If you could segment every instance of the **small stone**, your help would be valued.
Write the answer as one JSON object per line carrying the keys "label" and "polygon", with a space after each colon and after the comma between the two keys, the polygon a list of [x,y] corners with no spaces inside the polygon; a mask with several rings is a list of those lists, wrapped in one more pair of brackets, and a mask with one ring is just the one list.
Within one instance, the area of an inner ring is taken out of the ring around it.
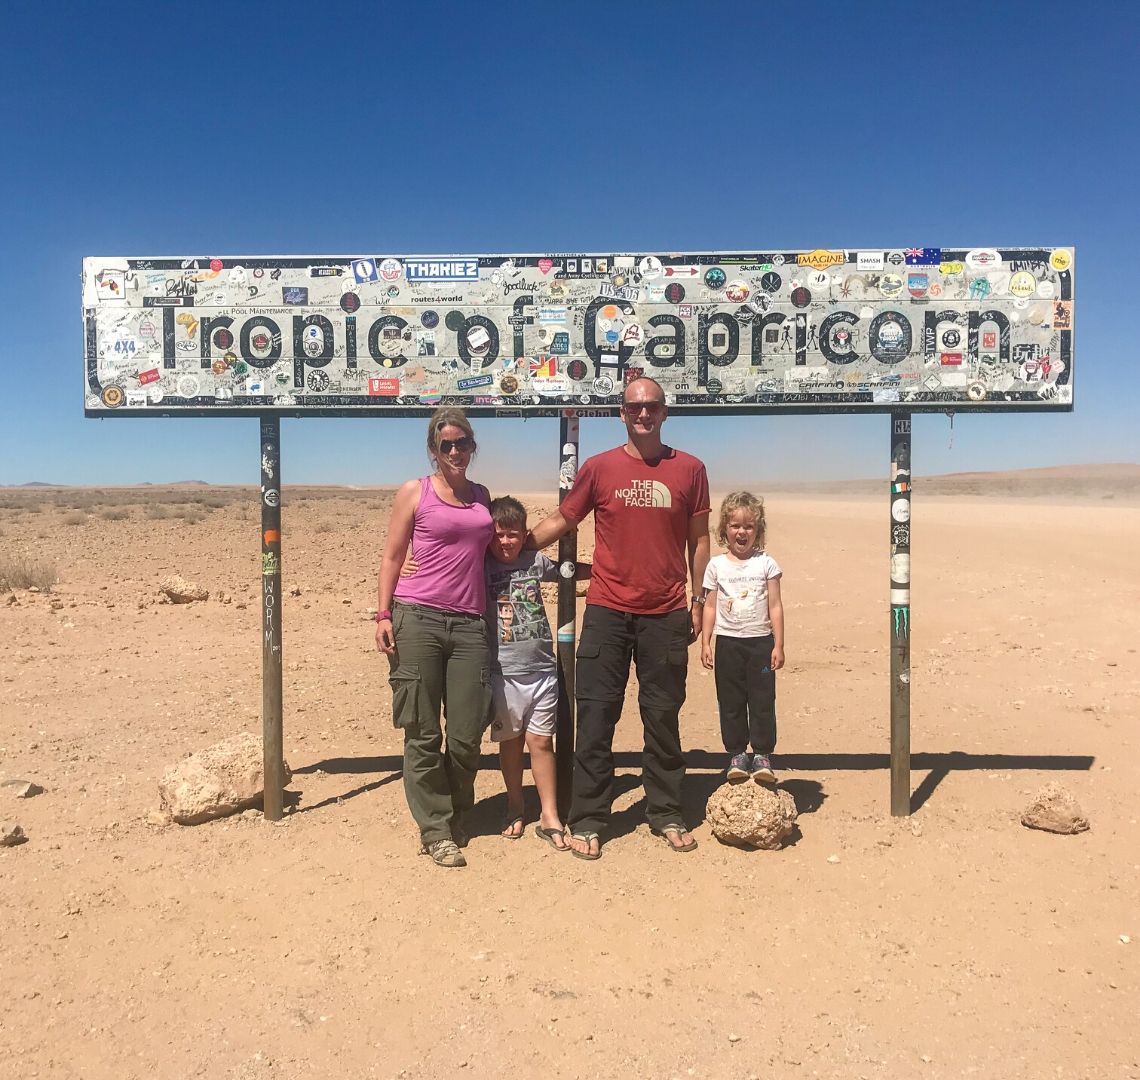
{"label": "small stone", "polygon": [[739,1034],[731,1033],[727,1036],[730,1043],[736,1043],[740,1041],[742,1037]]}
{"label": "small stone", "polygon": [[151,809],[146,815],[145,819],[148,824],[158,827],[166,827],[172,824],[173,818],[168,812],[158,809]]}
{"label": "small stone", "polygon": [[1121,934],[1119,937],[1119,941],[1123,944],[1129,944],[1131,941],[1131,937],[1127,934]]}
{"label": "small stone", "polygon": [[169,602],[175,604],[185,604],[197,601],[206,601],[209,597],[209,592],[196,584],[187,581],[178,575],[171,575],[163,579],[159,585],[159,591],[164,594]]}
{"label": "small stone", "polygon": [[0,784],[0,786],[12,794],[15,798],[31,798],[44,792],[43,787],[31,781],[15,779]]}
{"label": "small stone", "polygon": [[827,862],[833,864],[837,864],[841,861],[839,855],[833,854],[828,857]]}
{"label": "small stone", "polygon": [[793,797],[786,791],[752,783],[742,784],[725,784],[711,795],[707,803],[706,816],[714,835],[723,843],[744,848],[779,849],[796,828],[797,811]]}
{"label": "small stone", "polygon": [[1072,794],[1056,782],[1050,782],[1041,789],[1022,813],[1021,822],[1025,827],[1061,834],[1075,834],[1089,829],[1089,822]]}
{"label": "small stone", "polygon": [[12,822],[4,822],[0,824],[0,847],[13,847],[26,842],[27,838],[22,828],[19,824]]}

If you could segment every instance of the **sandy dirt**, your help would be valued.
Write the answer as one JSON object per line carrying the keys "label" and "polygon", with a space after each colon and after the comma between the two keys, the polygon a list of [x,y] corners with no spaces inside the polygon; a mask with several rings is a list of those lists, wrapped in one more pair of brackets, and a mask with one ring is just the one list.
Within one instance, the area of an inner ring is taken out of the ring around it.
{"label": "sandy dirt", "polygon": [[[385,663],[373,646],[374,582],[391,492],[288,488],[283,512],[285,753],[294,771],[290,813],[277,825],[252,815],[186,828],[152,823],[160,774],[183,755],[244,730],[260,731],[259,518],[254,491],[200,487],[0,490],[0,565],[60,576],[50,591],[0,590],[0,780],[33,779],[46,793],[23,801],[0,787],[0,820],[19,822],[29,841],[0,851],[0,1077],[129,1078],[745,1077],[1140,1077],[1140,845],[1137,827],[1140,600],[1140,510],[1133,471],[1052,479],[1050,493],[991,476],[963,495],[915,494],[913,527],[913,816],[889,816],[888,497],[884,491],[769,492],[769,547],[784,568],[788,666],[779,679],[777,768],[800,810],[798,838],[781,851],[749,853],[719,845],[704,821],[704,803],[723,780],[713,681],[693,649],[682,729],[690,767],[685,807],[701,847],[674,855],[645,827],[634,685],[618,735],[620,773],[613,833],[597,864],[555,853],[533,836],[534,789],[526,837],[514,844],[496,836],[506,801],[488,741],[467,870],[443,871],[421,856],[400,783],[400,739],[391,726]],[[1022,828],[1020,811],[1049,779],[1068,787],[1093,823],[1089,832],[1067,837]],[[211,589],[207,603],[159,604],[157,582],[173,571]]]}

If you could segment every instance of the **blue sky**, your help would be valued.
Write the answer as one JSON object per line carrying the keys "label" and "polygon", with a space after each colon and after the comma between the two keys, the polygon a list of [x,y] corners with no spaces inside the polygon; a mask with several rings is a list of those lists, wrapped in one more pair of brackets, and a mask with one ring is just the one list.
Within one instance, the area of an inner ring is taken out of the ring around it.
{"label": "blue sky", "polygon": [[[408,3],[5,4],[0,237],[0,483],[258,482],[256,419],[84,419],[80,279],[82,256],[686,250],[1076,245],[1076,410],[1070,414],[962,416],[914,418],[915,474],[1140,460],[1140,427],[1134,419],[1135,300],[1116,276],[1137,254],[1137,9],[1038,4],[589,4]],[[884,475],[888,463],[888,418],[831,416],[670,419],[668,440],[705,458],[714,487]],[[424,471],[422,419],[283,420],[285,483],[391,484]],[[553,488],[557,471],[557,421],[481,421],[478,475],[499,491]],[[584,453],[621,441],[616,418],[582,421]]]}

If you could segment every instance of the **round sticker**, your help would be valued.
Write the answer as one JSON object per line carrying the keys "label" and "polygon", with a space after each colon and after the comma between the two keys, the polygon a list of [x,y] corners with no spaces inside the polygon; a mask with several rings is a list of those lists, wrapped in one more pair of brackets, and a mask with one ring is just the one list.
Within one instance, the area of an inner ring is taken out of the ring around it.
{"label": "round sticker", "polygon": [[401,263],[397,259],[391,258],[386,258],[379,263],[378,269],[380,276],[383,280],[391,282],[397,280],[401,277],[403,270]]}
{"label": "round sticker", "polygon": [[179,395],[185,398],[197,397],[199,390],[199,382],[196,376],[190,375],[183,375],[178,380],[177,386]]}
{"label": "round sticker", "polygon": [[125,393],[119,386],[111,385],[104,388],[101,394],[101,399],[104,405],[110,408],[117,408],[121,406],[125,399]]}
{"label": "round sticker", "polygon": [[314,370],[309,372],[306,379],[306,383],[309,389],[315,392],[322,392],[328,388],[330,381],[328,374],[322,370]]}
{"label": "round sticker", "polygon": [[762,288],[767,292],[771,294],[777,292],[780,288],[782,284],[782,279],[780,275],[774,272],[768,272],[763,275],[760,283]]}
{"label": "round sticker", "polygon": [[677,283],[670,283],[665,289],[665,297],[667,301],[673,304],[679,304],[685,298],[685,290],[683,286]]}
{"label": "round sticker", "polygon": [[593,389],[596,394],[600,396],[607,396],[611,394],[614,388],[614,383],[611,377],[603,375],[595,379],[593,383]]}
{"label": "round sticker", "polygon": [[138,336],[145,340],[151,340],[155,338],[157,334],[157,326],[148,318],[144,318],[140,323],[138,329]]}
{"label": "round sticker", "polygon": [[662,271],[662,264],[660,259],[654,256],[646,256],[640,260],[638,267],[638,271],[642,278],[653,279],[661,275]]}
{"label": "round sticker", "polygon": [[422,325],[427,329],[433,329],[438,325],[439,321],[438,313],[434,310],[428,309],[421,313],[420,320]]}
{"label": "round sticker", "polygon": [[352,292],[345,292],[340,299],[340,307],[347,313],[354,313],[359,309],[361,302],[359,296]]}
{"label": "round sticker", "polygon": [[891,556],[890,565],[890,573],[891,581],[900,584],[908,584],[910,581],[910,558],[909,554],[903,553],[897,553]]}
{"label": "round sticker", "polygon": [[465,319],[462,313],[453,309],[447,313],[444,320],[446,328],[454,332],[460,330],[464,324]]}
{"label": "round sticker", "polygon": [[237,354],[231,351],[227,351],[223,356],[223,361],[227,367],[233,366],[237,362],[238,358]]}
{"label": "round sticker", "polygon": [[879,286],[880,291],[884,296],[891,297],[899,296],[903,288],[903,280],[899,275],[893,274],[883,274],[880,279]]}
{"label": "round sticker", "polygon": [[212,364],[211,367],[213,374],[219,376],[224,374],[227,370],[227,366],[225,361],[221,359],[215,359]]}
{"label": "round sticker", "polygon": [[902,497],[893,501],[891,507],[891,515],[894,521],[901,523],[908,522],[910,517],[910,500]]}
{"label": "round sticker", "polygon": [[719,395],[723,389],[722,383],[718,379],[712,378],[707,381],[706,388],[707,392],[711,395]]}
{"label": "round sticker", "polygon": [[234,337],[230,330],[224,328],[220,328],[213,334],[213,342],[216,348],[228,349],[234,344]]}
{"label": "round sticker", "polygon": [[260,351],[264,351],[270,349],[270,338],[268,334],[263,332],[255,332],[251,338],[251,344],[254,349]]}
{"label": "round sticker", "polygon": [[1049,262],[1052,269],[1060,273],[1068,270],[1072,265],[1072,256],[1067,250],[1059,249],[1051,253]]}
{"label": "round sticker", "polygon": [[726,274],[720,267],[712,267],[704,274],[704,282],[710,289],[719,290],[726,284]]}
{"label": "round sticker", "polygon": [[801,286],[793,290],[790,297],[792,305],[797,308],[806,308],[811,302],[811,292],[806,288]]}
{"label": "round sticker", "polygon": [[518,380],[515,376],[509,375],[504,375],[500,381],[500,388],[503,394],[508,395],[512,395],[516,393],[518,389]]}
{"label": "round sticker", "polygon": [[564,561],[559,566],[559,573],[561,577],[568,580],[574,578],[576,570],[575,565],[572,561]]}
{"label": "round sticker", "polygon": [[807,282],[810,287],[818,289],[823,289],[828,287],[830,283],[830,279],[826,271],[818,271],[808,275]]}
{"label": "round sticker", "polygon": [[738,304],[743,303],[748,297],[751,291],[747,283],[741,280],[735,280],[726,287],[725,294],[728,300]]}
{"label": "round sticker", "polygon": [[1037,282],[1033,274],[1026,271],[1020,271],[1013,274],[1009,281],[1008,290],[1015,297],[1023,298],[1031,296],[1036,292]]}
{"label": "round sticker", "polygon": [[1036,294],[1039,298],[1046,299],[1052,299],[1055,295],[1055,286],[1053,282],[1048,280],[1039,282],[1036,288]]}
{"label": "round sticker", "polygon": [[959,331],[953,327],[944,331],[942,335],[942,343],[945,348],[952,349],[959,345],[961,341],[961,335]]}
{"label": "round sticker", "polygon": [[984,385],[979,382],[970,382],[967,386],[966,392],[969,399],[976,402],[984,400],[986,393]]}
{"label": "round sticker", "polygon": [[210,270],[215,273],[221,272],[223,265],[221,259],[214,259],[210,260]]}
{"label": "round sticker", "polygon": [[588,368],[585,362],[580,359],[571,360],[566,368],[567,374],[572,380],[579,381],[585,378],[588,372]]}

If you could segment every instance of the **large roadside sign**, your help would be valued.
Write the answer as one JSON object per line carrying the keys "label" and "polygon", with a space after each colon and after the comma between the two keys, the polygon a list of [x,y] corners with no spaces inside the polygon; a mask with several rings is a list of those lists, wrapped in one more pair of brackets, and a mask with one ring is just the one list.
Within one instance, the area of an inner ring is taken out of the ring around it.
{"label": "large roadside sign", "polygon": [[642,372],[660,381],[675,413],[755,413],[981,411],[1067,411],[1073,407],[1074,251],[1071,247],[1019,248],[928,248],[751,252],[139,258],[86,258],[83,266],[86,416],[227,415],[427,415],[441,404],[458,404],[474,415],[548,415],[618,408],[623,383]]}

